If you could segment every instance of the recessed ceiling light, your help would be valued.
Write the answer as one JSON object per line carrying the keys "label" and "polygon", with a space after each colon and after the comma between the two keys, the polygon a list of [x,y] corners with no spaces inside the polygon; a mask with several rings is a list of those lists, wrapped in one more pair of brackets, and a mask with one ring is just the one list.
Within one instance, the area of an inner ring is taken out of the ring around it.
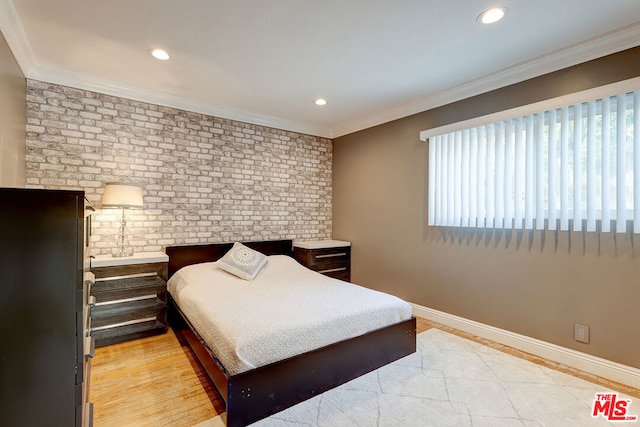
{"label": "recessed ceiling light", "polygon": [[499,6],[498,7],[494,7],[486,10],[479,15],[477,19],[477,22],[485,24],[491,24],[496,22],[502,19],[505,15],[507,11],[507,7]]}
{"label": "recessed ceiling light", "polygon": [[170,58],[169,54],[164,50],[160,49],[152,49],[148,52],[155,58],[161,60],[169,60]]}
{"label": "recessed ceiling light", "polygon": [[320,106],[324,106],[328,103],[327,102],[326,100],[322,98],[319,98],[314,101],[314,103],[315,105]]}

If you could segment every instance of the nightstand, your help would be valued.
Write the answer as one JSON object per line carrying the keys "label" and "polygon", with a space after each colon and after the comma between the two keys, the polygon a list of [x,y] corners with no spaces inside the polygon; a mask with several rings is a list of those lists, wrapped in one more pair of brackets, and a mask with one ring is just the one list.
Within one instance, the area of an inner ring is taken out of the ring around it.
{"label": "nightstand", "polygon": [[294,241],[293,246],[294,258],[304,266],[325,275],[346,281],[350,281],[350,265],[351,251],[350,242],[335,240],[321,240],[317,241]]}
{"label": "nightstand", "polygon": [[161,252],[136,253],[129,257],[97,256],[91,260],[91,270],[95,277],[95,282],[90,289],[91,319],[91,334],[98,347],[166,332],[167,324],[167,290],[166,286],[168,262],[168,256]]}

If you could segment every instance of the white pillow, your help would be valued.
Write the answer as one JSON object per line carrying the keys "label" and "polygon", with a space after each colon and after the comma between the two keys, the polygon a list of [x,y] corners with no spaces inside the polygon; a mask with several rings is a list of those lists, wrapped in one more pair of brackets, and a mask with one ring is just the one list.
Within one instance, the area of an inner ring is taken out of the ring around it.
{"label": "white pillow", "polygon": [[267,261],[267,257],[263,254],[237,242],[235,242],[233,246],[218,262],[218,266],[222,269],[236,276],[245,280],[253,280],[264,266]]}

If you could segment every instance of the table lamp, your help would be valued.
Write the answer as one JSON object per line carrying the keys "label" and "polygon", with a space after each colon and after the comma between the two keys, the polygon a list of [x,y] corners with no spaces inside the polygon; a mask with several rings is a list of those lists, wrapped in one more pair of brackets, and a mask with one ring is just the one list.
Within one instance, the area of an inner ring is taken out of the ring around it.
{"label": "table lamp", "polygon": [[118,239],[118,246],[117,251],[112,255],[115,257],[125,257],[133,255],[133,251],[127,245],[125,209],[143,209],[143,192],[142,187],[136,185],[117,183],[107,183],[102,198],[102,208],[122,208],[122,215],[120,229],[120,233]]}

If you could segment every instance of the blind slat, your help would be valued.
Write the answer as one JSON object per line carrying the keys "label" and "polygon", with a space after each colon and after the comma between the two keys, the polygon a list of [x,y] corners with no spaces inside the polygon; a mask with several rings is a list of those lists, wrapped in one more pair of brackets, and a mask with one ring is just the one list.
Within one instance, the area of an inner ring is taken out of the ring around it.
{"label": "blind slat", "polygon": [[640,91],[635,91],[633,95],[634,100],[633,101],[634,108],[633,141],[634,158],[633,162],[634,178],[633,182],[634,186],[634,233],[640,233]]}
{"label": "blind slat", "polygon": [[535,148],[534,131],[534,115],[530,115],[525,118],[526,124],[526,156],[525,199],[525,229],[533,229],[534,223],[536,201],[535,184],[535,166],[534,159]]}
{"label": "blind slat", "polygon": [[447,221],[447,225],[451,226],[455,225],[453,221],[454,216],[454,202],[456,194],[454,176],[456,171],[454,166],[456,158],[454,153],[455,143],[454,145],[455,137],[454,133],[447,135],[447,195],[447,204],[446,209]]}
{"label": "blind slat", "polygon": [[602,130],[601,165],[602,170],[601,179],[601,188],[600,192],[601,196],[601,218],[602,222],[601,226],[603,232],[609,232],[611,224],[610,211],[611,207],[610,203],[610,194],[608,190],[610,187],[610,127],[611,121],[610,102],[610,98],[604,98],[602,104]]}
{"label": "blind slat", "polygon": [[536,125],[536,129],[534,138],[536,147],[536,212],[535,216],[536,222],[536,230],[544,230],[545,207],[544,184],[544,138],[545,134],[544,129],[544,113],[535,115]]}
{"label": "blind slat", "polygon": [[548,166],[548,188],[547,192],[548,202],[548,230],[556,230],[557,214],[557,163],[558,153],[557,148],[556,123],[557,117],[556,110],[552,110],[549,112],[548,125]]}
{"label": "blind slat", "polygon": [[428,214],[427,223],[430,227],[436,225],[437,220],[436,215],[436,190],[438,187],[436,180],[437,156],[437,150],[440,145],[439,142],[441,136],[437,136],[430,140],[429,147],[429,172],[428,195]]}
{"label": "blind slat", "polygon": [[523,228],[524,214],[524,205],[522,202],[525,198],[526,165],[525,146],[525,141],[523,136],[524,130],[524,118],[519,118],[515,123],[515,154],[514,172],[515,176],[514,201],[514,227],[517,229]]}
{"label": "blind slat", "polygon": [[462,178],[462,132],[459,131],[454,133],[454,148],[453,181],[454,191],[452,225],[455,226],[462,226],[462,215],[461,211],[462,203],[462,184],[461,186]]}
{"label": "blind slat", "polygon": [[588,103],[587,121],[588,125],[587,140],[587,231],[592,232],[596,231],[596,207],[597,203],[596,192],[596,182],[597,178],[596,169],[596,104],[594,100]]}
{"label": "blind slat", "polygon": [[439,136],[438,139],[439,143],[437,146],[438,165],[440,166],[438,169],[438,187],[436,213],[437,211],[437,218],[436,225],[443,225],[445,217],[444,212],[446,202],[443,194],[446,189],[445,179],[446,175],[446,138],[443,136]]}
{"label": "blind slat", "polygon": [[513,226],[515,206],[514,195],[514,188],[516,179],[514,165],[515,160],[514,147],[514,125],[513,121],[506,121],[504,130],[505,146],[505,166],[504,189],[505,193],[504,200],[504,226],[508,228],[514,227]]}
{"label": "blind slat", "polygon": [[477,198],[478,204],[478,221],[477,226],[483,228],[487,226],[486,219],[486,199],[487,177],[487,163],[486,159],[487,155],[487,141],[486,128],[483,126],[478,129],[478,144],[479,148],[478,165],[478,181],[477,179],[478,194]]}
{"label": "blind slat", "polygon": [[486,158],[487,162],[486,168],[487,190],[486,194],[487,198],[485,207],[486,209],[486,227],[491,228],[495,227],[495,193],[496,169],[495,165],[496,159],[495,130],[495,126],[490,124],[487,128],[487,154]]}
{"label": "blind slat", "polygon": [[583,171],[582,165],[583,135],[582,128],[583,124],[582,111],[582,104],[578,104],[574,106],[574,116],[573,159],[573,181],[574,185],[573,198],[573,231],[582,231],[583,208],[582,207],[582,184],[583,180],[582,169]]}
{"label": "blind slat", "polygon": [[564,106],[561,110],[560,157],[561,162],[560,173],[560,230],[564,231],[569,230],[569,108]]}
{"label": "blind slat", "polygon": [[495,162],[496,172],[494,200],[495,206],[495,228],[504,228],[505,210],[505,189],[506,185],[505,178],[505,128],[504,123],[498,123],[495,128],[496,152],[496,157]]}
{"label": "blind slat", "polygon": [[616,149],[617,153],[616,164],[616,232],[621,233],[626,232],[626,157],[626,96],[617,96],[616,117],[617,126],[616,133]]}
{"label": "blind slat", "polygon": [[469,193],[470,179],[470,152],[469,131],[465,129],[462,133],[462,139],[461,144],[462,154],[461,175],[462,173],[461,186],[461,225],[467,227],[470,225],[470,197]]}
{"label": "blind slat", "polygon": [[478,149],[479,144],[478,141],[478,133],[476,127],[468,133],[470,149],[470,154],[469,165],[470,169],[469,174],[469,227],[476,227],[478,218],[478,202],[477,198],[478,192],[478,164],[477,160],[479,156]]}

